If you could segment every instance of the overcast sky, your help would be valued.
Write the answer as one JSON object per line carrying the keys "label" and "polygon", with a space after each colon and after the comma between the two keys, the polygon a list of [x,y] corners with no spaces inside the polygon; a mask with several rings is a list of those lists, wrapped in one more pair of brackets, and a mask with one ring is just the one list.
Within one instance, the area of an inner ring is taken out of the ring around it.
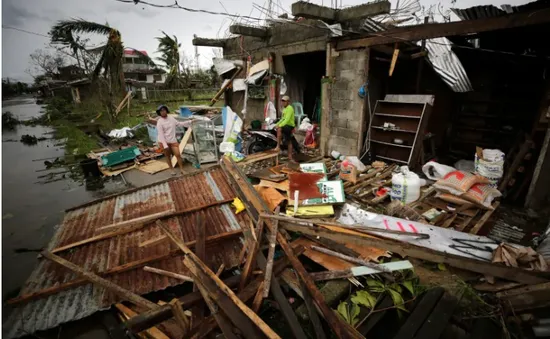
{"label": "overcast sky", "polygon": [[[193,35],[210,38],[224,37],[232,18],[204,13],[193,13],[177,9],[154,8],[149,6],[121,3],[114,0],[2,0],[2,78],[10,77],[17,80],[31,82],[32,78],[24,71],[29,68],[29,56],[35,49],[48,47],[48,38],[9,29],[6,26],[46,35],[55,21],[73,18],[80,18],[101,23],[107,23],[121,31],[124,46],[147,51],[150,55],[154,53],[157,47],[156,37],[161,35],[161,29],[171,35],[176,35],[182,44],[182,49],[190,56],[194,56],[194,48],[192,44]],[[261,17],[262,13],[253,7],[254,3],[265,7],[266,0],[203,0],[199,1],[179,0],[180,5],[198,9],[220,12]],[[490,4],[498,5],[505,4],[518,5],[530,2],[529,0],[457,0],[455,7],[465,8],[477,5]],[[210,66],[213,53],[213,48],[199,47],[199,61],[202,67]],[[283,13],[283,9],[290,12],[290,6],[295,0],[274,0],[276,12]],[[439,2],[447,8],[451,6],[450,0],[420,0],[422,5],[427,6]],[[344,6],[356,5],[366,2],[359,0],[342,0]],[[148,0],[156,4],[173,4],[175,0]],[[90,36],[93,42],[98,44],[106,40],[102,37]],[[398,0],[391,0],[393,9]],[[324,5],[330,5],[330,0],[324,0]],[[322,0],[313,0],[314,3],[321,4]]]}

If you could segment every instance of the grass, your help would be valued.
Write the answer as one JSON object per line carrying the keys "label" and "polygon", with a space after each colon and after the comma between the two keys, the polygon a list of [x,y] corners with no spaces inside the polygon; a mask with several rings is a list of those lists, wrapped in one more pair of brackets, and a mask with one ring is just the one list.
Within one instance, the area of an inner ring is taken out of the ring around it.
{"label": "grass", "polygon": [[[142,102],[136,99],[131,102],[129,116],[127,108],[122,109],[119,114],[116,122],[112,122],[106,112],[105,108],[99,100],[94,98],[89,99],[80,104],[76,105],[59,98],[54,98],[49,100],[44,117],[39,119],[41,123],[45,123],[50,125],[56,129],[55,138],[66,140],[66,156],[81,156],[86,154],[93,150],[101,147],[96,137],[92,135],[88,135],[83,129],[94,124],[98,124],[100,129],[106,134],[113,129],[118,129],[124,127],[133,127],[145,121],[148,115],[153,115],[160,103],[156,102]],[[180,105],[210,105],[210,98],[205,97],[203,101],[186,101],[185,98],[167,104],[171,111],[177,113]],[[143,141],[146,144],[150,144],[148,134],[146,129],[140,129],[136,134],[136,138]],[[223,100],[219,100],[214,107],[223,107]]]}

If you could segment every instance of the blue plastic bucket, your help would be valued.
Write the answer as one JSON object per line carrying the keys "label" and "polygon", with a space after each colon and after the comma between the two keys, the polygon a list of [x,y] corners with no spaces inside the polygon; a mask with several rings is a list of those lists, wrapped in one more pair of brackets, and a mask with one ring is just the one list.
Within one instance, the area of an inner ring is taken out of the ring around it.
{"label": "blue plastic bucket", "polygon": [[184,106],[181,106],[180,109],[180,116],[184,117],[188,117],[192,116],[193,113],[192,112],[190,109]]}

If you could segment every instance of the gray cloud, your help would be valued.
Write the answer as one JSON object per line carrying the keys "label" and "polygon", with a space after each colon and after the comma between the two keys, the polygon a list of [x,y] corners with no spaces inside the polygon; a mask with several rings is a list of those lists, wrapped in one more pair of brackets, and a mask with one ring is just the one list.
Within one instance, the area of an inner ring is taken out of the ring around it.
{"label": "gray cloud", "polygon": [[[111,0],[2,0],[2,19],[4,25],[42,34],[46,34],[57,20],[77,18],[103,23],[107,22],[121,32],[124,45],[142,50],[146,50],[152,57],[156,57],[157,42],[154,38],[161,35],[161,30],[170,35],[175,35],[182,44],[182,51],[193,60],[194,47],[191,42],[194,34],[207,38],[226,37],[230,23],[242,21],[237,19],[203,13],[193,13],[178,9],[155,8],[141,4],[123,3]],[[16,77],[20,80],[32,81],[32,78],[23,72],[29,67],[29,54],[48,43],[47,38],[7,29],[2,29],[2,76]],[[256,0],[203,0],[199,1],[186,1],[184,6],[219,12],[227,12],[265,18],[265,14],[256,9],[251,11],[254,2],[264,7],[264,2]],[[457,6],[461,8],[492,3],[496,5],[507,3],[518,4],[528,2],[532,0],[459,0]],[[199,59],[202,67],[209,67],[213,48],[199,47]],[[91,43],[96,45],[104,42],[106,37],[93,35],[87,37],[91,38]],[[291,4],[298,0],[280,0],[280,4],[286,11],[290,11]],[[349,6],[360,4],[371,0],[345,0],[343,6]],[[160,4],[171,4],[175,0],[150,0],[150,2]],[[441,0],[420,0],[426,7]],[[276,6],[274,11],[282,13],[282,9]],[[450,7],[449,3],[444,1],[443,6]],[[321,0],[313,0],[316,4],[321,4]],[[394,6],[397,0],[391,0]],[[325,6],[329,1],[324,1]]]}

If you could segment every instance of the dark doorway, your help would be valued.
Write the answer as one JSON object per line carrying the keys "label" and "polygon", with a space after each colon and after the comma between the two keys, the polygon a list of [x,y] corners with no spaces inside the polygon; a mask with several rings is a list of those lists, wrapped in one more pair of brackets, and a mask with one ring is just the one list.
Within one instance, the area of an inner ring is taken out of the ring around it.
{"label": "dark doorway", "polygon": [[318,122],[320,114],[321,84],[321,78],[325,75],[326,61],[326,54],[324,50],[318,52],[314,52],[285,56],[283,58],[286,74],[284,78],[287,86],[287,90],[286,95],[290,96],[291,102],[299,102],[303,105],[304,114],[308,116],[312,122]]}

